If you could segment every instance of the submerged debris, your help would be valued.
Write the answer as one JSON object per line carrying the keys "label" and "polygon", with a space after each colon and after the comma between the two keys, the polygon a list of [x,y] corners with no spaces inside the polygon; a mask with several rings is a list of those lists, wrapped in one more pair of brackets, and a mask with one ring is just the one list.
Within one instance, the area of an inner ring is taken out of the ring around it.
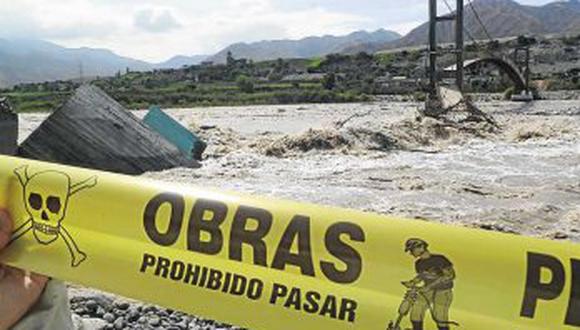
{"label": "submerged debris", "polygon": [[405,117],[394,121],[388,117],[382,122],[374,119],[369,111],[363,111],[333,122],[326,128],[311,128],[301,133],[288,134],[272,133],[262,133],[249,136],[228,128],[223,128],[216,125],[208,125],[192,129],[203,139],[207,141],[209,146],[206,152],[207,158],[221,158],[232,152],[244,149],[248,152],[256,152],[262,155],[279,158],[298,157],[305,154],[320,153],[358,155],[367,155],[373,152],[386,153],[399,150],[426,153],[435,153],[449,147],[468,143],[474,139],[482,139],[512,142],[519,142],[536,137],[559,137],[567,133],[574,134],[575,122],[562,122],[556,118],[550,118],[551,124],[546,123],[539,117],[523,121],[519,118],[498,117],[501,128],[487,121],[464,121],[456,122],[443,118],[436,118],[427,116]]}
{"label": "submerged debris", "polygon": [[207,143],[207,147],[204,152],[205,158],[219,158],[242,148],[247,142],[245,137],[237,132],[229,128],[221,128],[215,125],[206,125],[198,127],[194,125],[191,128],[197,135]]}
{"label": "submerged debris", "polygon": [[330,130],[310,129],[303,134],[292,136],[283,136],[282,138],[275,140],[263,149],[263,153],[268,156],[281,157],[291,153],[302,152],[307,152],[313,150],[331,150],[348,147],[352,143],[342,134],[336,130]]}
{"label": "submerged debris", "polygon": [[254,150],[263,155],[280,158],[300,156],[300,154],[316,152],[349,154],[356,155],[367,154],[373,151],[380,152],[389,152],[398,150],[428,152],[433,152],[439,149],[450,145],[463,143],[475,138],[488,138],[494,136],[498,131],[495,126],[484,122],[472,122],[456,123],[448,122],[428,117],[420,117],[412,120],[405,120],[373,127],[364,127],[360,126],[339,128],[335,127],[324,129],[309,129],[302,133],[297,134],[277,135],[267,134],[245,144],[242,137],[230,130],[217,129],[206,131],[201,131],[200,135],[220,149],[219,155],[222,156],[226,153],[246,147]]}
{"label": "submerged debris", "polygon": [[414,120],[405,120],[391,124],[385,127],[385,130],[398,141],[399,148],[403,150],[412,151],[427,147],[443,148],[455,144],[462,144],[474,138],[492,138],[498,131],[496,127],[486,122],[470,122],[456,123],[429,117],[418,117]]}
{"label": "submerged debris", "polygon": [[345,130],[329,129],[310,129],[302,134],[294,135],[285,135],[274,140],[268,139],[261,140],[254,144],[255,148],[261,153],[268,156],[279,157],[285,157],[313,151],[331,151],[345,153],[353,153],[362,152],[366,150],[385,151],[393,150],[398,148],[396,140],[380,132],[362,128],[350,128]]}
{"label": "submerged debris", "polygon": [[428,98],[425,108],[422,115],[454,123],[475,122],[477,123],[484,122],[497,127],[498,125],[491,115],[486,114],[478,108],[467,98],[459,91],[448,87],[439,86],[437,90],[436,97],[434,98]]}
{"label": "submerged debris", "polygon": [[578,134],[574,124],[571,120],[542,120],[534,122],[525,121],[511,122],[507,128],[507,134],[510,141],[519,142],[524,142],[529,140],[557,138],[560,139],[564,136],[570,134]]}

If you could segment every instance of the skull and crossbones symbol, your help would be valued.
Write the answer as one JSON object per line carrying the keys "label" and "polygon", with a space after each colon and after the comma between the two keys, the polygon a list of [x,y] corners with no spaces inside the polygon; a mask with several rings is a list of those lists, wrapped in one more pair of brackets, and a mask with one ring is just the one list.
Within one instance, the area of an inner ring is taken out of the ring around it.
{"label": "skull and crossbones symbol", "polygon": [[16,229],[13,233],[11,243],[31,231],[39,244],[48,245],[62,237],[70,253],[72,267],[78,267],[87,257],[86,253],[82,252],[68,231],[62,223],[65,218],[71,197],[83,190],[94,187],[97,183],[97,178],[93,177],[73,185],[71,178],[65,173],[49,170],[29,175],[27,166],[21,166],[14,171],[22,186],[25,208],[29,217],[26,222]]}

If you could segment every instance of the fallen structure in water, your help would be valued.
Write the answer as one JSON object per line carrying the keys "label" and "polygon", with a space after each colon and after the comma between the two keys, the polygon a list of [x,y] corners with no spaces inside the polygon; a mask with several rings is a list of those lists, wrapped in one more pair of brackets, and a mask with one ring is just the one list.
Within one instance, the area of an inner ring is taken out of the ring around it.
{"label": "fallen structure in water", "polygon": [[67,102],[48,117],[19,147],[18,155],[22,157],[82,167],[127,174],[140,174],[150,171],[157,171],[177,167],[200,167],[198,162],[184,157],[180,150],[159,134],[151,129],[134,115],[96,86],[85,85],[80,87]]}
{"label": "fallen structure in water", "polygon": [[455,88],[445,86],[437,86],[435,93],[429,96],[426,102],[425,110],[422,113],[422,115],[451,122],[458,123],[469,121],[476,122],[486,122],[494,126],[497,126],[497,124],[491,115],[485,113],[479,109],[467,98],[460,91]]}
{"label": "fallen structure in water", "polygon": [[202,156],[207,146],[207,144],[181,124],[163,111],[157,106],[152,106],[143,120],[143,122],[153,130],[165,138],[169,142],[179,149],[187,159],[202,160]]}

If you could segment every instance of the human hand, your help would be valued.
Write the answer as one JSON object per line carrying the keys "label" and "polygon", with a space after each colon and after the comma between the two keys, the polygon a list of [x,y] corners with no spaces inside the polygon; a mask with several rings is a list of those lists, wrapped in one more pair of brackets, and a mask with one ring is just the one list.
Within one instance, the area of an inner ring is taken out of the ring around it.
{"label": "human hand", "polygon": [[415,287],[415,283],[411,280],[412,281],[404,281],[400,283],[407,288],[413,288]]}
{"label": "human hand", "polygon": [[[0,330],[8,329],[17,323],[28,311],[34,305],[41,295],[48,280],[48,278],[25,271],[0,264]],[[11,218],[7,212],[0,210],[0,252],[8,243],[11,237],[13,225]]]}
{"label": "human hand", "polygon": [[429,287],[420,287],[422,288],[418,288],[418,290],[417,290],[419,294],[424,295],[430,294],[429,293],[433,290]]}

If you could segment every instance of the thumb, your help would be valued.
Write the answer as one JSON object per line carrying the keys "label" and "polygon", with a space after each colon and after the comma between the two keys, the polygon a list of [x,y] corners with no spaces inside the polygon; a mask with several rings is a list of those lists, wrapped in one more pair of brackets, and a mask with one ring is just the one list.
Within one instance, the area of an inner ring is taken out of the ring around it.
{"label": "thumb", "polygon": [[8,212],[4,210],[0,210],[0,250],[4,248],[7,245],[11,238],[12,234],[13,224],[10,216]]}

